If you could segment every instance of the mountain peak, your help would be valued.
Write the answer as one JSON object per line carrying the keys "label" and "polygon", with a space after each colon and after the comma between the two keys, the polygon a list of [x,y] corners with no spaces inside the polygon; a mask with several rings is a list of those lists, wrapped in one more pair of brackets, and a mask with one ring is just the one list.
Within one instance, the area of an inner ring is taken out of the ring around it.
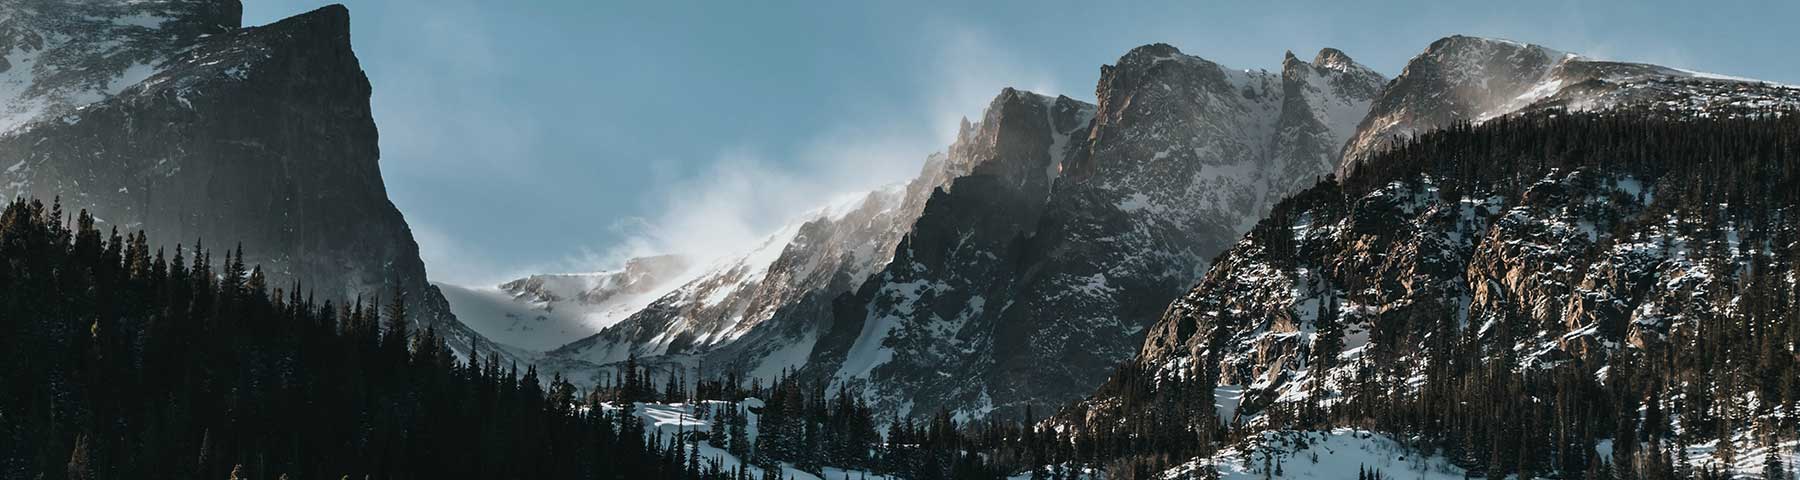
{"label": "mountain peak", "polygon": [[1167,57],[1184,54],[1179,49],[1166,43],[1158,43],[1148,44],[1134,48],[1125,54],[1123,58],[1144,57]]}
{"label": "mountain peak", "polygon": [[[1327,47],[1320,50],[1312,62],[1314,66],[1336,70],[1343,71],[1349,68],[1355,64],[1352,58],[1340,50],[1333,48]],[[1293,57],[1290,51],[1288,56]]]}
{"label": "mountain peak", "polygon": [[347,7],[341,4],[331,4],[304,13],[292,16],[270,24],[263,28],[293,28],[306,29],[334,40],[340,40],[347,46],[349,42],[350,26],[350,13]]}
{"label": "mountain peak", "polygon": [[1203,60],[1198,57],[1185,54],[1175,47],[1165,43],[1154,43],[1133,48],[1125,54],[1112,66],[1103,66],[1103,71],[1110,68],[1116,68],[1128,71],[1144,71],[1165,61],[1176,60],[1180,61]]}
{"label": "mountain peak", "polygon": [[1460,52],[1477,53],[1486,53],[1503,52],[1516,55],[1523,52],[1550,57],[1561,57],[1564,52],[1539,45],[1500,38],[1459,35],[1453,35],[1436,40],[1429,46],[1421,57],[1430,57],[1434,54],[1442,55]]}

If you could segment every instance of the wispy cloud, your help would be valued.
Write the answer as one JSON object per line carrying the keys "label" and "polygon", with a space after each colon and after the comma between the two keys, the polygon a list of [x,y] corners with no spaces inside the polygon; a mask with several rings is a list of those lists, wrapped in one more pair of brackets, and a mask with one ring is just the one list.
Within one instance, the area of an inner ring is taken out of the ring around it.
{"label": "wispy cloud", "polygon": [[789,222],[804,220],[801,215],[871,190],[915,178],[929,154],[944,150],[953,139],[961,118],[976,120],[1001,88],[1015,87],[1049,95],[1062,93],[1049,72],[1028,67],[1028,59],[1004,48],[981,30],[943,21],[923,28],[919,75],[901,105],[843,121],[840,127],[814,134],[789,153],[774,153],[765,145],[737,145],[724,148],[707,167],[685,177],[673,178],[644,199],[645,215],[622,219],[614,227],[626,233],[624,242],[579,253],[568,262],[578,268],[608,268],[636,255],[682,253],[703,257],[747,250]]}
{"label": "wispy cloud", "polygon": [[1050,62],[1036,63],[1008,48],[985,31],[959,22],[941,19],[925,28],[921,36],[929,47],[925,51],[930,52],[925,70],[931,74],[921,78],[918,87],[928,99],[929,110],[925,113],[939,141],[944,144],[953,139],[960,120],[966,116],[974,120],[1002,88],[1011,87],[1051,96],[1062,94],[1076,98],[1091,97],[1091,86],[1079,92],[1065,91],[1051,72],[1039,66]]}

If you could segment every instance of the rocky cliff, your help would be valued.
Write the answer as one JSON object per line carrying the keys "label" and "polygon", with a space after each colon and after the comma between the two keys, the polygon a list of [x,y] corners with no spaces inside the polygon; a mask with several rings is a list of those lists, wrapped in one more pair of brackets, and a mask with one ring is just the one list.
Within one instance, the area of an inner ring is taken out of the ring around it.
{"label": "rocky cliff", "polygon": [[218,249],[243,245],[247,263],[261,265],[273,286],[304,289],[324,299],[386,298],[403,291],[419,328],[434,327],[460,352],[468,352],[481,338],[456,320],[440,292],[428,283],[417,246],[402,215],[387,198],[379,167],[378,133],[369,108],[371,86],[351,48],[348,10],[332,5],[265,26],[240,28],[241,5],[234,1],[16,2],[7,4],[0,48],[7,51],[8,130],[0,134],[0,194],[60,198],[66,210],[88,209],[106,226],[154,232],[152,243]]}

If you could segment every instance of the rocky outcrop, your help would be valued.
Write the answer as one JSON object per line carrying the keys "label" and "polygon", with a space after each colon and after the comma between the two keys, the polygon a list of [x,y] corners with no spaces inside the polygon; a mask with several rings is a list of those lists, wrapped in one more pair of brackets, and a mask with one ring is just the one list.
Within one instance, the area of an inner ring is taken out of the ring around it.
{"label": "rocky outcrop", "polygon": [[[60,198],[66,209],[87,209],[106,225],[126,230],[148,229],[155,244],[229,248],[242,243],[247,263],[260,265],[274,286],[289,288],[296,284],[322,299],[389,298],[397,291],[405,294],[419,328],[434,327],[462,354],[484,341],[454,318],[441,293],[428,281],[407,223],[387,197],[379,169],[377,131],[368,105],[371,88],[351,48],[348,10],[333,5],[261,27],[238,28],[236,1],[168,1],[164,2],[48,2],[11,12],[35,12],[45,22],[31,23],[32,14],[9,17],[8,38],[27,40],[13,45],[14,68],[30,68],[28,96],[44,107],[0,137],[1,194]],[[30,39],[59,39],[62,43],[36,43]]]}

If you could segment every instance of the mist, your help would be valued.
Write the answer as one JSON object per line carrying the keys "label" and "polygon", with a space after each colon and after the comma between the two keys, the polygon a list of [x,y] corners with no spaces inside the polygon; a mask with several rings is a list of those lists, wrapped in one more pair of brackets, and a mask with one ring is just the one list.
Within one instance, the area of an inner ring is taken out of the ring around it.
{"label": "mist", "polygon": [[845,121],[830,131],[814,133],[788,153],[772,153],[769,145],[735,145],[725,147],[700,170],[686,175],[672,175],[640,201],[643,214],[621,218],[611,226],[626,238],[620,243],[586,248],[566,261],[565,271],[615,270],[628,258],[662,254],[689,254],[700,266],[747,251],[789,223],[807,221],[824,206],[861,200],[868,192],[916,178],[929,155],[947,150],[964,118],[977,122],[988,103],[1006,86],[1052,96],[1065,94],[1048,72],[1028,67],[1027,58],[1004,48],[984,31],[943,21],[925,28],[919,36],[933,54],[920,58],[920,72],[907,96],[919,99]]}

